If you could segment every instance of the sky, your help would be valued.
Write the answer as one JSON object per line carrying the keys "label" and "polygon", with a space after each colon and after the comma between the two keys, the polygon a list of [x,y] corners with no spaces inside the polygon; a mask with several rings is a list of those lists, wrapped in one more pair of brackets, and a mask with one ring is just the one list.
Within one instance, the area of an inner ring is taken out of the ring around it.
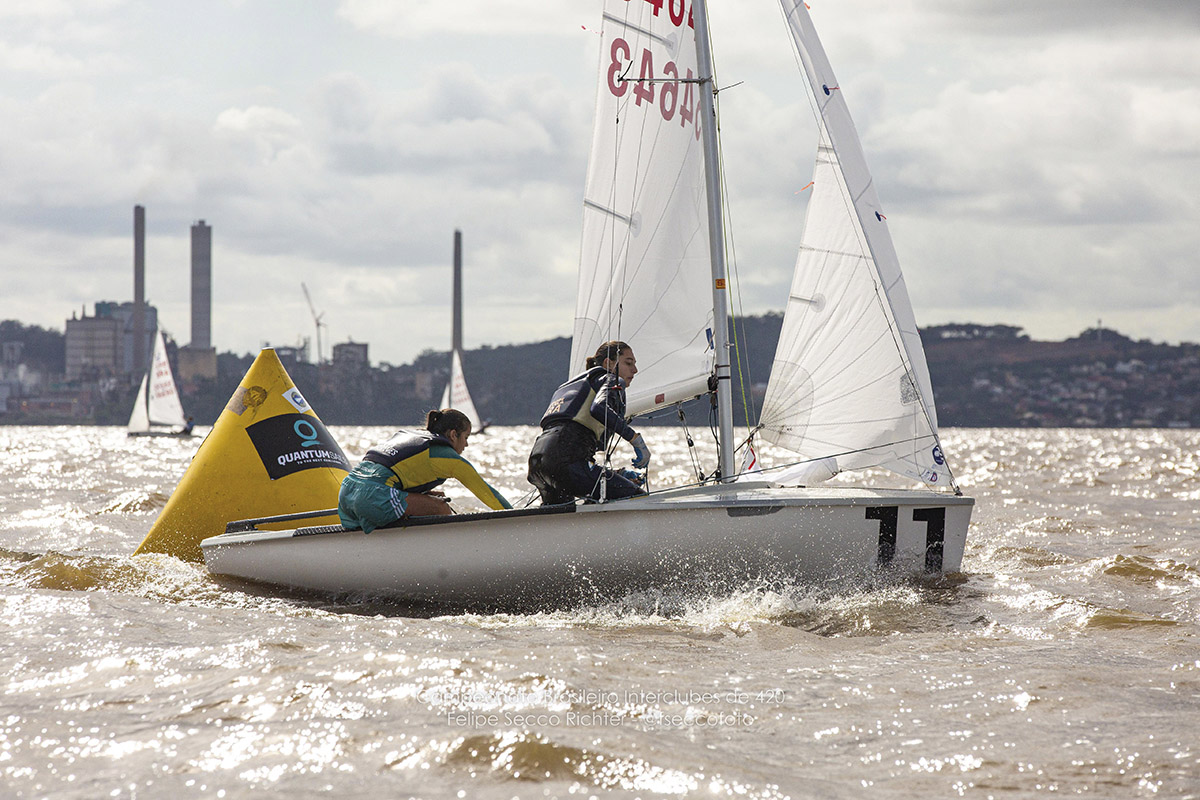
{"label": "sky", "polygon": [[[159,308],[161,326],[182,345],[190,341],[189,225],[203,218],[213,229],[213,346],[240,354],[315,338],[314,319],[300,284],[307,285],[328,342],[369,342],[371,362],[406,363],[424,350],[450,347],[452,232],[464,231],[464,344],[469,349],[571,335],[583,194],[599,64],[599,0],[208,0],[0,0],[0,317],[62,330],[65,320],[103,300],[132,301],[133,206],[146,207],[147,300]],[[920,326],[957,322],[1018,324],[1036,339],[1063,339],[1099,324],[1153,341],[1200,342],[1200,4],[1191,0],[809,0],[810,10],[864,144]],[[815,124],[776,0],[713,0],[712,19],[732,246],[744,314],[783,309],[815,153]]]}

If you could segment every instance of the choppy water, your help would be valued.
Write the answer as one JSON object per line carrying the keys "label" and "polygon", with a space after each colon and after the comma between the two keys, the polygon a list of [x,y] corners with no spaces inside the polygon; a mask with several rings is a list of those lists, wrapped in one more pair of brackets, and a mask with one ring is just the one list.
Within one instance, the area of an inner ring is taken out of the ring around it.
{"label": "choppy water", "polygon": [[[408,617],[399,609],[281,598],[210,578],[203,568],[163,556],[131,556],[188,464],[197,442],[128,440],[122,428],[0,428],[0,795],[17,798],[308,797],[333,789],[341,796],[505,798],[564,797],[848,798],[1021,797],[1049,794],[1106,797],[1200,797],[1200,433],[1193,431],[951,430],[944,436],[966,490],[978,499],[962,574],[938,586],[895,586],[818,594],[803,587],[693,599],[643,595],[600,607],[532,615]],[[524,493],[523,464],[533,430],[514,427],[474,439],[467,455],[511,498]],[[669,431],[647,433],[663,480],[685,478],[689,461]],[[334,433],[352,458],[390,430],[334,427]]]}

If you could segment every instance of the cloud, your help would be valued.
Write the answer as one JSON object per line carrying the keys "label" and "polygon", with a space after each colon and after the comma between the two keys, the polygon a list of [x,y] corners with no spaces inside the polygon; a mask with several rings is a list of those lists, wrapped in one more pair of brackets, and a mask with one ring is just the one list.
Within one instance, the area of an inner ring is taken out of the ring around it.
{"label": "cloud", "polygon": [[458,0],[450,7],[442,0],[408,0],[398,3],[387,0],[341,0],[337,14],[361,30],[396,38],[407,39],[447,33],[491,36],[514,35],[531,36],[564,35],[578,31],[581,24],[598,24],[597,5],[575,3],[532,3],[527,0]]}
{"label": "cloud", "polygon": [[1041,0],[975,0],[968,4],[953,0],[924,0],[923,6],[941,17],[942,24],[948,26],[966,26],[971,34],[1032,37],[1058,37],[1076,32],[1089,32],[1114,29],[1172,33],[1181,29],[1193,32],[1200,26],[1200,6],[1191,2],[1157,2],[1131,3],[1126,0],[1089,0],[1086,6]]}
{"label": "cloud", "polygon": [[[265,341],[292,343],[312,327],[299,282],[305,280],[330,324],[331,338],[372,341],[372,357],[399,363],[448,339],[451,231],[465,230],[469,345],[550,338],[570,331],[584,178],[595,97],[597,4],[467,0],[457,4],[344,0],[335,7],[226,2],[198,13],[194,4],[166,0],[161,4],[50,2],[0,7],[0,254],[8,290],[0,298],[0,316],[56,327],[80,303],[131,296],[131,205],[147,205],[149,286],[168,326],[187,330],[188,224],[203,217],[214,229],[215,344],[245,353]],[[1194,278],[1200,167],[1200,39],[1192,3],[1129,4],[1100,0],[1084,14],[1068,3],[863,0],[851,13],[835,2],[814,3],[813,13],[861,134],[922,324],[971,320],[1050,326],[1055,311],[1074,322],[1143,313],[1146,334],[1200,338],[1200,303]],[[812,116],[776,7],[719,3],[712,11],[721,86],[722,130],[734,254],[747,313],[780,308],[789,283],[815,145]]]}
{"label": "cloud", "polygon": [[477,172],[479,179],[495,181],[529,180],[542,172],[538,165],[559,164],[564,155],[577,156],[581,153],[568,136],[581,133],[561,124],[562,108],[570,104],[560,86],[547,80],[536,95],[527,87],[527,82],[488,81],[467,64],[448,64],[429,71],[415,87],[392,97],[382,97],[348,76],[337,76],[320,89],[318,104],[335,166],[357,175],[408,172],[424,174],[467,169]]}
{"label": "cloud", "polygon": [[78,58],[62,54],[47,46],[35,43],[28,43],[16,45],[6,42],[0,42],[0,69],[6,72],[29,73],[67,78],[85,75],[88,68],[86,63]]}

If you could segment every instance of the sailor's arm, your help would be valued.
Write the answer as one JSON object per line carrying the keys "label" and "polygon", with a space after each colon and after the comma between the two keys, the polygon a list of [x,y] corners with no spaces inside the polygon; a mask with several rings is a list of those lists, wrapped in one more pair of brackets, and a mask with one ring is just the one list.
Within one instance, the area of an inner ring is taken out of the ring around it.
{"label": "sailor's arm", "polygon": [[624,417],[623,386],[622,382],[614,376],[606,375],[597,390],[589,411],[592,417],[604,425],[608,432],[617,434],[623,439],[631,442],[637,434]]}
{"label": "sailor's arm", "polygon": [[445,453],[439,452],[435,455],[431,450],[431,457],[436,459],[440,473],[446,477],[456,479],[468,489],[482,502],[493,510],[512,509],[511,504],[493,487],[480,476],[471,463],[451,451]]}

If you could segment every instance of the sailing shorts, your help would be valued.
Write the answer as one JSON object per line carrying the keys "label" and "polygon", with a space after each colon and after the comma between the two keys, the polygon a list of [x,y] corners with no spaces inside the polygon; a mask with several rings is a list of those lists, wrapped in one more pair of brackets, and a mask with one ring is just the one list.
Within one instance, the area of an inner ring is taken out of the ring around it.
{"label": "sailing shorts", "polygon": [[338,515],[343,527],[352,530],[360,529],[367,533],[396,521],[403,517],[407,511],[407,492],[388,484],[388,480],[395,481],[396,476],[390,469],[376,463],[364,461],[343,479],[339,492]]}

